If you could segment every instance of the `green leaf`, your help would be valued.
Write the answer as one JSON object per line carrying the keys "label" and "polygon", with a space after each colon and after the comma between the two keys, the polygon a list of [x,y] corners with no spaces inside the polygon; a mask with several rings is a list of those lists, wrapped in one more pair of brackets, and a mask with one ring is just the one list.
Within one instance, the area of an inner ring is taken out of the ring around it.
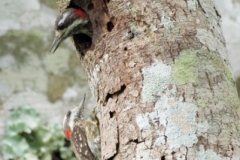
{"label": "green leaf", "polygon": [[2,144],[3,155],[4,159],[12,159],[14,157],[21,157],[28,149],[29,151],[29,146],[26,140],[20,136],[17,135],[13,136],[4,135],[3,139]]}
{"label": "green leaf", "polygon": [[35,154],[31,153],[27,153],[25,154],[24,154],[22,158],[24,159],[22,160],[39,160],[39,159]]}
{"label": "green leaf", "polygon": [[37,113],[35,109],[28,107],[30,106],[21,106],[12,113],[9,118],[8,122],[9,130],[16,131],[14,132],[20,133],[22,132],[31,133],[32,130],[37,128],[39,126],[40,122],[40,117],[39,113]]}
{"label": "green leaf", "polygon": [[77,160],[75,157],[73,152],[71,148],[69,147],[61,147],[60,150],[61,158],[63,158],[65,160],[65,159],[68,160]]}

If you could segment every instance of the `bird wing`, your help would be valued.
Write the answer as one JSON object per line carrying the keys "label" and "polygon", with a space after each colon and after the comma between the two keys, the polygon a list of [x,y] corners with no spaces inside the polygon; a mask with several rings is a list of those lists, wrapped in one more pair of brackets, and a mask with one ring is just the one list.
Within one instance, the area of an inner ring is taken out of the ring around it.
{"label": "bird wing", "polygon": [[86,133],[85,135],[85,130],[79,125],[81,124],[76,124],[73,129],[71,140],[71,144],[74,152],[78,160],[94,160],[94,157],[88,145],[87,138]]}

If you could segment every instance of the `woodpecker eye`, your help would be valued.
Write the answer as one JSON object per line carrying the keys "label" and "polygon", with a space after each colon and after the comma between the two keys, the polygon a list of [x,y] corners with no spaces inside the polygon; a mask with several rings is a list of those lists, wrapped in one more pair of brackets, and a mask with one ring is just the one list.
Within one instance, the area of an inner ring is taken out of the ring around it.
{"label": "woodpecker eye", "polygon": [[69,117],[71,115],[71,111],[68,111],[67,113],[67,117]]}
{"label": "woodpecker eye", "polygon": [[57,30],[63,30],[65,28],[64,23],[60,23],[59,25],[58,23]]}

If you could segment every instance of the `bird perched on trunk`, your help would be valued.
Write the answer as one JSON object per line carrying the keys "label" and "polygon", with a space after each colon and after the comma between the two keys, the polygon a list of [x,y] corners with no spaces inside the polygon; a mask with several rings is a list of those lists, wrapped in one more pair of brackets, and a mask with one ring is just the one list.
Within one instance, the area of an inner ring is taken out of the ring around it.
{"label": "bird perched on trunk", "polygon": [[67,113],[64,118],[63,124],[63,128],[66,139],[70,140],[74,153],[78,160],[99,160],[101,159],[100,140],[100,136],[99,132],[98,127],[94,122],[86,120],[83,115],[84,110],[85,94],[84,97],[82,101],[79,105],[80,106],[76,107]]}
{"label": "bird perched on trunk", "polygon": [[[83,34],[87,36],[88,36],[87,42],[90,36],[91,38],[93,33],[92,28],[92,26],[88,16],[84,10],[80,8],[67,8],[58,16],[55,22],[55,38],[52,44],[51,48],[51,52],[53,52],[54,53],[61,43],[64,40],[69,37],[79,34]],[[83,37],[85,36],[80,36]]]}

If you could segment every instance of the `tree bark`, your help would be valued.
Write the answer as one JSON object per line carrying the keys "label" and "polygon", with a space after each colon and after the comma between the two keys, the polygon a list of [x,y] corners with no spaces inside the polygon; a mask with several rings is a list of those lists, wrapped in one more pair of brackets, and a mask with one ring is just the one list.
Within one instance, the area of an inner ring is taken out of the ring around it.
{"label": "tree bark", "polygon": [[102,159],[160,159],[165,160],[178,159],[193,159],[202,160],[206,159],[219,160],[231,159],[238,160],[240,156],[240,107],[235,84],[229,64],[225,42],[220,25],[220,17],[213,0],[147,0],[143,1],[135,0],[111,0],[107,2],[96,0],[84,1],[85,5],[79,0],[72,0],[70,7],[76,6],[84,8],[89,14],[94,27],[94,34],[92,47],[81,60],[88,77],[90,87],[98,105],[100,116]]}

